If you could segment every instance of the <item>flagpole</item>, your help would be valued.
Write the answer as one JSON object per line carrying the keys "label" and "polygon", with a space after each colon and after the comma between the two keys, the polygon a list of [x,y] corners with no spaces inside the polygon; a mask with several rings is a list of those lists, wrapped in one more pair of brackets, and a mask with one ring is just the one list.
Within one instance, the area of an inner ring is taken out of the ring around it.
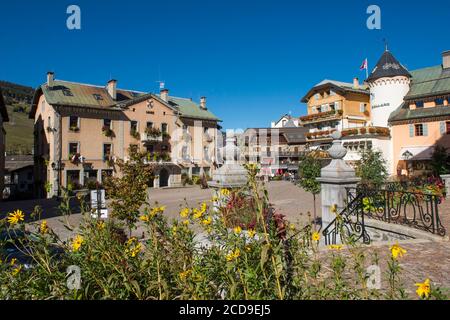
{"label": "flagpole", "polygon": [[366,57],[366,81],[368,78],[368,60]]}

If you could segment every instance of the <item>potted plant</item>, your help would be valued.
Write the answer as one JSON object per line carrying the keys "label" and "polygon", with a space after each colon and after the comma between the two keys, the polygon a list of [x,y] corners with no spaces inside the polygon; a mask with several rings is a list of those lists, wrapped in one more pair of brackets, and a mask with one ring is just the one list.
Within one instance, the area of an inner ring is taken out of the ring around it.
{"label": "potted plant", "polygon": [[133,138],[138,139],[140,138],[140,135],[138,131],[134,129],[133,128],[130,132],[130,134]]}
{"label": "potted plant", "polygon": [[75,132],[79,132],[79,127],[77,126],[71,126],[69,129],[70,131]]}
{"label": "potted plant", "polygon": [[111,138],[115,136],[113,130],[109,127],[107,126],[103,126],[102,129],[103,134],[107,137],[111,137]]}

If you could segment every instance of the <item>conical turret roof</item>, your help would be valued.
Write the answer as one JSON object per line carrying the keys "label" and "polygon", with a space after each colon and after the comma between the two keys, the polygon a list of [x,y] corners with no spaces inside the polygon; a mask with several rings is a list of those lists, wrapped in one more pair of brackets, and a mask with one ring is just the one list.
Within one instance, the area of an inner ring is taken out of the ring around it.
{"label": "conical turret roof", "polygon": [[386,50],[383,54],[379,60],[377,64],[368,78],[367,81],[374,81],[381,78],[386,77],[391,77],[402,76],[411,77],[411,74],[407,70],[390,52],[391,51]]}

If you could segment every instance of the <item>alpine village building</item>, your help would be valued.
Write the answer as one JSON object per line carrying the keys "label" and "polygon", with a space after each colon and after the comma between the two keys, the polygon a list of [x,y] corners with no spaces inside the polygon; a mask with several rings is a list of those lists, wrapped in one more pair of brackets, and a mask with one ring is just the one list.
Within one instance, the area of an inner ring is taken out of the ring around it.
{"label": "alpine village building", "polygon": [[241,139],[243,154],[243,161],[246,163],[257,163],[261,165],[260,175],[273,176],[289,173],[296,174],[298,170],[300,160],[305,153],[306,139],[305,135],[309,130],[297,124],[299,120],[289,115],[284,115],[277,122],[272,122],[270,128],[248,128],[243,134]]}
{"label": "alpine village building", "polygon": [[117,80],[110,80],[105,87],[53,79],[55,75],[51,71],[47,75],[47,82],[39,87],[35,92],[29,117],[34,119],[34,130],[35,192],[37,197],[52,197],[60,194],[60,186],[66,187],[70,184],[75,188],[87,187],[103,182],[106,176],[121,175],[115,164],[118,158],[126,160],[130,147],[142,151],[147,151],[147,162],[155,167],[154,176],[149,182],[150,187],[170,187],[182,185],[182,176],[211,176],[217,164],[216,143],[220,141],[218,127],[219,119],[207,108],[205,96],[198,104],[189,99],[169,96],[169,90],[163,89],[157,94],[117,89]]}
{"label": "alpine village building", "polygon": [[362,86],[356,78],[352,84],[329,80],[325,80],[312,88],[301,101],[307,104],[308,115],[300,118],[300,125],[307,127],[310,132],[306,134],[307,142],[311,148],[326,150],[330,145],[332,132],[339,129],[342,133],[343,146],[349,151],[344,159],[350,164],[355,164],[360,158],[361,151],[373,148],[381,151],[387,163],[387,168],[390,175],[419,175],[431,173],[430,162],[435,146],[440,145],[446,148],[450,148],[450,50],[442,53],[442,64],[417,70],[408,71],[387,48]]}
{"label": "alpine village building", "polygon": [[5,162],[6,140],[6,132],[4,128],[3,123],[9,121],[9,119],[5,103],[1,89],[0,90],[0,190],[2,191],[0,194],[0,201],[3,197],[4,183]]}

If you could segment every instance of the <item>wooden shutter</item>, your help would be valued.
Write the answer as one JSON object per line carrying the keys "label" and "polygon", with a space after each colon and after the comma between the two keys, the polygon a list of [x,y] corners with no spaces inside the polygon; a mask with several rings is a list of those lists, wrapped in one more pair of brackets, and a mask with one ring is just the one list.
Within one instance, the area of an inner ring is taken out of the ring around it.
{"label": "wooden shutter", "polygon": [[446,134],[446,122],[440,122],[440,132],[442,135]]}
{"label": "wooden shutter", "polygon": [[414,129],[415,129],[413,124],[410,124],[409,127],[409,133],[410,137],[414,137]]}
{"label": "wooden shutter", "polygon": [[423,124],[423,134],[424,136],[428,136],[428,124]]}

